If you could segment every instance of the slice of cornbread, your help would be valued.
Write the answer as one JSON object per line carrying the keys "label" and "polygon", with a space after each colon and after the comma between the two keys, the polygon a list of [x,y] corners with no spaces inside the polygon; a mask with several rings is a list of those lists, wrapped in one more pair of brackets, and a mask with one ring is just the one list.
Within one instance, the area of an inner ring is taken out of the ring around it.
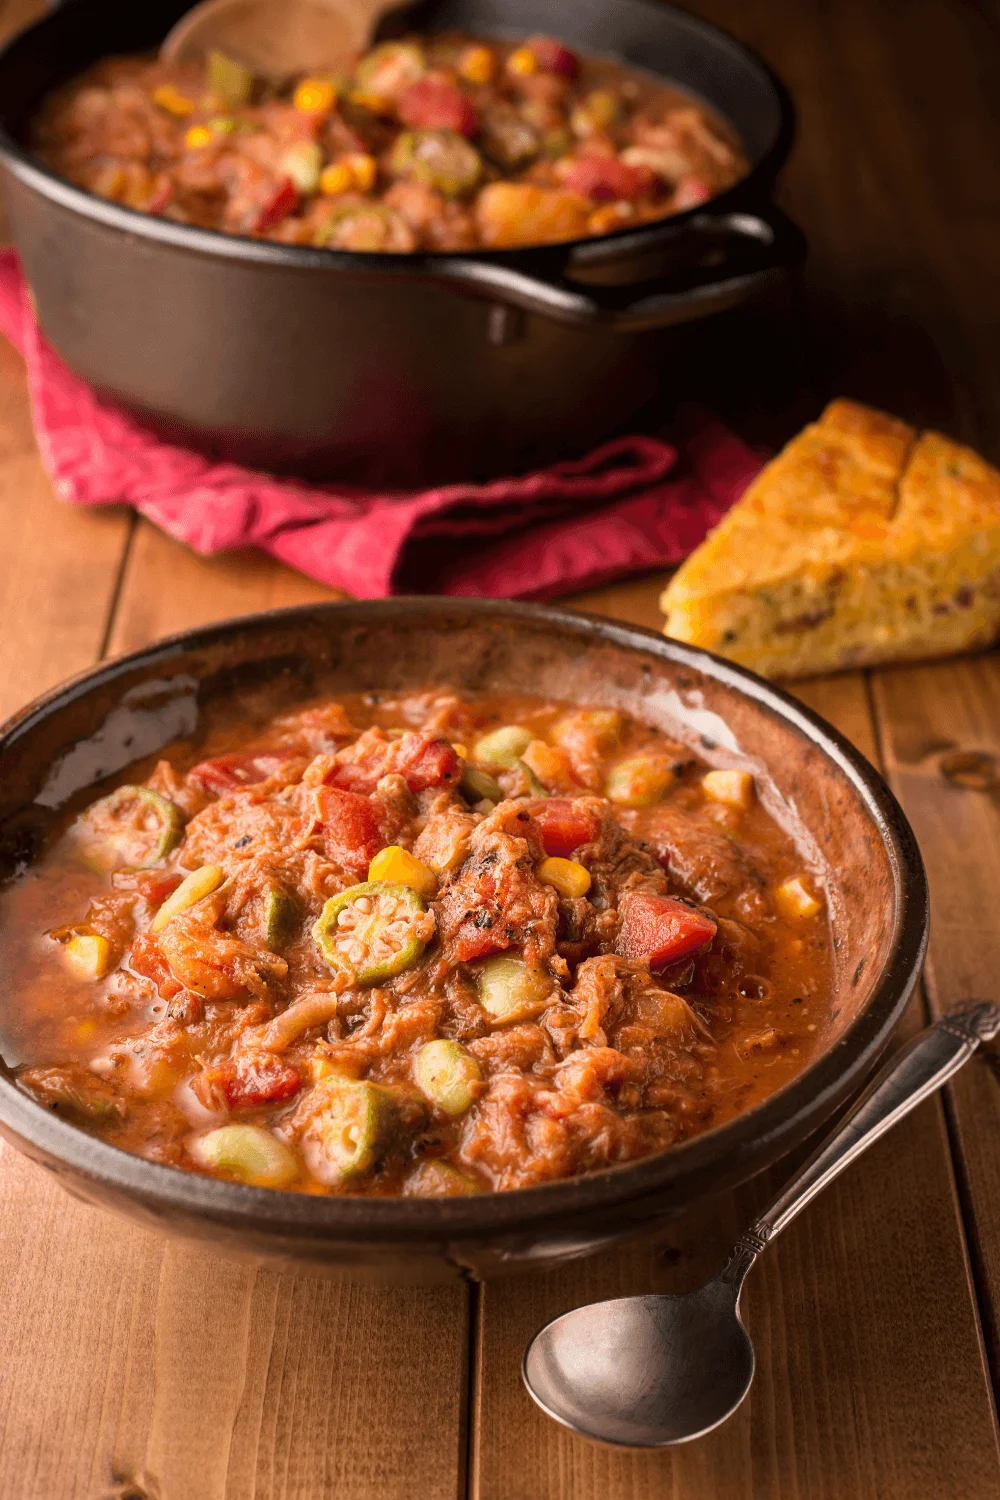
{"label": "slice of cornbread", "polygon": [[871,663],[926,658],[987,646],[1000,634],[1000,473],[971,451],[932,431],[919,434],[904,423],[857,404],[838,399],[768,464],[729,513],[676,573],[661,598],[667,635],[716,651],[767,676],[793,677]]}

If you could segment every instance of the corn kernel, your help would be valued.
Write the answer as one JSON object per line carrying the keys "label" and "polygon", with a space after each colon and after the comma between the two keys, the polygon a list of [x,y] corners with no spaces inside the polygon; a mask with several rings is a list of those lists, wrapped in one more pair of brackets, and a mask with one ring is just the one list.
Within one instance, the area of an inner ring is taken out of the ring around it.
{"label": "corn kernel", "polygon": [[348,168],[352,175],[354,185],[360,192],[368,192],[374,186],[377,174],[377,163],[373,157],[365,153],[353,153],[344,157],[342,164]]}
{"label": "corn kernel", "polygon": [[489,47],[480,45],[470,47],[462,54],[457,71],[464,80],[475,85],[483,85],[489,83],[495,73],[495,55]]}
{"label": "corn kernel", "polygon": [[390,883],[405,886],[425,897],[432,895],[436,889],[437,879],[433,869],[400,846],[388,846],[379,852],[370,863],[368,874],[369,881]]}
{"label": "corn kernel", "polygon": [[355,184],[353,174],[347,166],[341,163],[337,163],[326,167],[321,174],[319,180],[319,191],[326,196],[338,196],[351,190]]}
{"label": "corn kernel", "polygon": [[702,778],[702,787],[708,797],[715,801],[745,811],[752,805],[754,793],[754,778],[749,772],[735,770],[716,770],[706,773]]}
{"label": "corn kernel", "polygon": [[390,116],[393,112],[392,102],[384,97],[363,89],[354,89],[348,96],[349,103],[374,115],[385,117]]}
{"label": "corn kernel", "polygon": [[188,875],[160,907],[149,928],[153,932],[160,932],[172,918],[212,893],[223,883],[225,877],[223,869],[216,865],[206,865]]}
{"label": "corn kernel", "polygon": [[66,956],[71,966],[79,977],[95,980],[105,977],[112,967],[112,951],[110,942],[104,937],[98,934],[79,934],[71,939],[65,949]]}
{"label": "corn kernel", "polygon": [[92,1040],[96,1036],[98,1029],[97,1022],[92,1018],[88,1018],[78,1023],[73,1029],[74,1039],[78,1042],[85,1043]]}
{"label": "corn kernel", "polygon": [[175,117],[182,118],[189,116],[195,110],[195,102],[183,95],[171,84],[164,84],[156,89],[153,94],[153,100],[158,107]]}
{"label": "corn kernel", "polygon": [[509,55],[506,64],[508,71],[518,76],[530,76],[538,71],[538,60],[534,52],[528,47],[520,47]]}
{"label": "corn kernel", "polygon": [[460,742],[452,742],[452,747],[458,756],[464,760],[468,760],[469,756],[468,746]]}
{"label": "corn kernel", "polygon": [[293,96],[293,107],[306,114],[327,114],[333,109],[337,98],[337,89],[332,81],[316,78],[307,78],[300,83]]}
{"label": "corn kernel", "polygon": [[632,212],[631,205],[608,204],[594,211],[590,216],[587,223],[588,232],[595,235],[611,233],[623,227],[630,219]]}
{"label": "corn kernel", "polygon": [[803,920],[815,916],[821,909],[822,903],[807,889],[800,877],[794,877],[775,889],[774,898],[782,915],[788,920]]}
{"label": "corn kernel", "polygon": [[196,125],[189,128],[185,134],[185,144],[190,149],[200,149],[212,143],[214,134],[212,130],[202,125]]}
{"label": "corn kernel", "polygon": [[559,857],[548,857],[539,864],[536,871],[539,881],[555,888],[562,895],[568,897],[580,897],[586,895],[591,885],[591,876],[586,867],[576,861]]}

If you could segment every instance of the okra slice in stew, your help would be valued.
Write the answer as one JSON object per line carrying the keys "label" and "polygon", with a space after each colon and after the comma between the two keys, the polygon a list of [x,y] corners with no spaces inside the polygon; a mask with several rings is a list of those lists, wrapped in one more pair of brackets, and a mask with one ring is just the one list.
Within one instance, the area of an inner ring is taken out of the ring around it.
{"label": "okra slice in stew", "polygon": [[535,1018],[550,1002],[553,986],[552,981],[544,971],[530,967],[520,959],[500,956],[486,960],[480,969],[478,979],[480,1004],[490,1018],[498,1024],[506,1024]]}
{"label": "okra slice in stew", "polygon": [[280,885],[275,884],[268,887],[264,895],[264,924],[266,945],[271,952],[278,953],[291,941],[299,912],[295,899]]}
{"label": "okra slice in stew", "polygon": [[476,1086],[483,1076],[478,1061],[457,1041],[440,1038],[426,1043],[417,1054],[414,1067],[416,1080],[422,1092],[445,1114],[456,1117],[466,1112],[476,1097]]}
{"label": "okra slice in stew", "polygon": [[405,885],[376,882],[366,882],[354,886],[328,901],[313,928],[313,937],[322,955],[331,968],[353,970],[355,983],[363,985],[377,984],[400,973],[418,960],[435,930],[435,920],[418,893]]}
{"label": "okra slice in stew", "polygon": [[533,739],[531,731],[520,725],[505,725],[487,733],[476,742],[473,753],[477,763],[488,771],[493,772],[511,770]]}
{"label": "okra slice in stew", "polygon": [[417,1166],[404,1183],[403,1192],[405,1196],[463,1196],[479,1194],[482,1190],[478,1184],[449,1163],[441,1160],[429,1159]]}
{"label": "okra slice in stew", "polygon": [[195,1140],[189,1147],[190,1154],[204,1167],[225,1173],[241,1182],[256,1186],[281,1187],[289,1185],[299,1174],[299,1165],[294,1154],[285,1142],[264,1127],[246,1124],[232,1124],[222,1126]]}
{"label": "okra slice in stew", "polygon": [[71,832],[86,863],[102,874],[119,867],[142,868],[161,862],[180,841],[184,825],[180,810],[171,802],[156,792],[142,786],[124,785],[92,805],[74,823]]}
{"label": "okra slice in stew", "polygon": [[307,1167],[318,1180],[328,1185],[334,1185],[368,1171],[390,1140],[397,1118],[395,1098],[391,1090],[370,1082],[331,1075],[315,1084],[308,1097],[308,1122],[300,1137],[299,1144]]}
{"label": "okra slice in stew", "polygon": [[493,776],[475,766],[468,765],[464,768],[460,785],[460,790],[467,801],[474,804],[483,800],[498,802],[503,799],[503,792],[499,784]]}

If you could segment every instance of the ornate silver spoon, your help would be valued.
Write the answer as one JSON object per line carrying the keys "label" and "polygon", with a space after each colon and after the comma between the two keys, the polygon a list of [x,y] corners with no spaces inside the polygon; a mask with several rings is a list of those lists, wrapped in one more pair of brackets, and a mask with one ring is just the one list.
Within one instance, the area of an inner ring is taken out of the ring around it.
{"label": "ornate silver spoon", "polygon": [[716,1278],[689,1294],[632,1296],[583,1306],[552,1320],[533,1337],[523,1359],[523,1377],[530,1395],[549,1416],[579,1434],[615,1445],[652,1448],[684,1442],[709,1432],[732,1414],[746,1396],[754,1375],[755,1353],[738,1308],[744,1278],[768,1242],[859,1155],[962,1067],[981,1043],[1000,1033],[1000,1007],[979,1001],[963,1011],[943,1017],[904,1046],[879,1073],[825,1143],[809,1159],[756,1222],[742,1236]]}

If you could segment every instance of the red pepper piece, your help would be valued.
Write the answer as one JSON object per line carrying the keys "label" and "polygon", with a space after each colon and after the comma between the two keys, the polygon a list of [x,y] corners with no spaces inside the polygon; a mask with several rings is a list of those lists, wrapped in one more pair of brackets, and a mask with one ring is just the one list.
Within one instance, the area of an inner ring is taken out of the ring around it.
{"label": "red pepper piece", "polygon": [[708,945],[716,935],[717,924],[705,914],[677,899],[640,891],[634,891],[623,897],[616,953],[628,959],[648,959],[650,969],[655,971],[692,956]]}
{"label": "red pepper piece", "polygon": [[534,55],[541,71],[559,75],[572,80],[579,76],[581,65],[579,57],[567,47],[553,38],[538,36],[527,39],[525,45]]}
{"label": "red pepper piece", "polygon": [[141,872],[136,878],[135,886],[141,896],[152,906],[160,906],[182,882],[182,876],[175,872],[162,872],[153,870]]}
{"label": "red pepper piece", "polygon": [[591,810],[581,807],[571,799],[550,798],[532,809],[532,814],[539,827],[546,855],[568,858],[580,846],[591,842],[597,837],[600,827],[599,819]]}
{"label": "red pepper piece", "polygon": [[384,841],[375,810],[369,797],[359,793],[324,785],[317,791],[317,813],[321,821],[325,851],[330,859],[351,873],[366,873],[370,862],[383,846]]}
{"label": "red pepper piece", "polygon": [[135,939],[128,960],[128,965],[135,973],[152,981],[161,997],[168,1000],[180,993],[185,988],[173,975],[167,962],[153,937],[147,933],[139,936]]}
{"label": "red pepper piece", "polygon": [[264,1053],[253,1053],[236,1057],[218,1068],[208,1070],[224,1095],[230,1108],[249,1107],[281,1102],[292,1098],[301,1089],[301,1078],[298,1070],[277,1057]]}
{"label": "red pepper piece", "polygon": [[229,754],[202,762],[188,771],[188,779],[203,790],[221,795],[264,781],[276,773],[287,759],[294,755],[296,751],[279,749],[271,751]]}
{"label": "red pepper piece", "polygon": [[588,154],[577,159],[562,181],[566,189],[597,201],[635,201],[653,188],[655,179],[654,174],[646,167],[628,165],[616,157]]}
{"label": "red pepper piece", "polygon": [[410,85],[397,101],[397,111],[400,121],[410,129],[451,130],[470,138],[476,134],[478,127],[477,111],[472,101],[459,88],[444,79],[427,77]]}
{"label": "red pepper piece", "polygon": [[298,204],[298,192],[291,178],[285,176],[275,185],[262,204],[251,227],[254,232],[262,233],[274,227],[295,210]]}

